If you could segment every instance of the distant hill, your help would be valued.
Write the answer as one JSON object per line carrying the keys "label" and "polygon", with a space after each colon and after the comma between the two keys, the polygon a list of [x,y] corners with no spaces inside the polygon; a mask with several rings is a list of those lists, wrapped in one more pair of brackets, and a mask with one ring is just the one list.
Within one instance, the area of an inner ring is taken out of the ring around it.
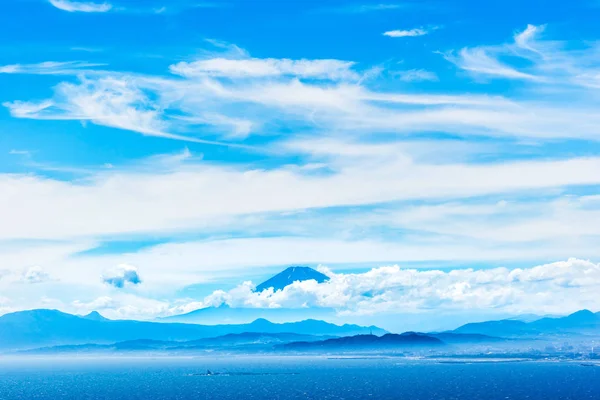
{"label": "distant hill", "polygon": [[376,334],[384,334],[388,332],[376,326],[370,326],[366,327],[352,324],[336,325],[324,321],[318,320],[310,319],[299,322],[292,322],[275,324],[265,319],[259,319],[247,325],[251,331],[260,332],[292,332],[301,334],[318,335],[347,336],[367,333],[372,332]]}
{"label": "distant hill", "polygon": [[329,280],[329,277],[309,267],[290,267],[257,286],[255,291],[261,292],[272,287],[274,291],[281,290],[287,286],[297,281],[315,280],[319,283],[321,283]]}
{"label": "distant hill", "polygon": [[582,310],[564,317],[548,317],[535,320],[531,322],[527,322],[515,320],[508,320],[490,321],[466,324],[453,331],[455,333],[481,334],[493,336],[510,337],[527,337],[561,335],[596,335],[600,336],[600,313],[594,313],[588,310]]}
{"label": "distant hill", "polygon": [[284,308],[233,308],[226,305],[222,305],[218,307],[208,307],[192,311],[188,313],[160,318],[156,320],[159,322],[176,322],[202,324],[240,324],[249,323],[257,319],[262,318],[275,322],[279,322],[296,321],[308,319],[322,319],[326,320],[335,316],[336,314],[334,309],[326,308],[298,308],[294,309]]}
{"label": "distant hill", "polygon": [[537,320],[529,324],[533,328],[540,331],[579,332],[584,333],[597,330],[600,334],[600,313],[594,313],[588,310],[581,310],[565,317],[553,318],[548,317]]}
{"label": "distant hill", "polygon": [[510,337],[523,335],[528,333],[529,329],[527,322],[512,320],[499,320],[497,321],[490,321],[475,323],[468,323],[454,330],[453,333],[468,334],[478,334],[492,336]]}
{"label": "distant hill", "polygon": [[[294,350],[365,349],[376,349],[406,347],[423,347],[438,346],[442,343],[456,345],[473,345],[490,344],[507,341],[506,339],[474,334],[462,334],[450,333],[428,334],[409,332],[398,335],[394,334],[386,334],[381,336],[366,334],[343,337],[321,336],[306,334],[286,333],[244,332],[228,334],[221,336],[188,341],[173,341],[142,339],[124,341],[110,344],[87,344],[50,346],[25,350],[24,353],[31,354],[88,353],[158,352],[165,352],[171,354],[179,354],[208,351],[260,353]],[[260,327],[261,322],[253,327]]]}
{"label": "distant hill", "polygon": [[512,320],[516,320],[526,322],[533,322],[540,319],[545,318],[556,318],[563,317],[560,315],[547,315],[527,314],[521,314],[505,319]]}
{"label": "distant hill", "polygon": [[362,350],[385,349],[415,347],[436,347],[444,345],[443,341],[432,336],[420,333],[410,332],[400,334],[386,334],[382,336],[372,335],[358,335],[346,337],[309,342],[294,342],[278,346],[280,350],[303,351],[308,350],[312,351],[343,350]]}
{"label": "distant hill", "polygon": [[117,320],[100,319],[95,313],[92,318],[73,315],[54,310],[32,310],[7,314],[0,317],[0,349],[22,349],[61,345],[96,344],[108,344],[125,341],[143,339],[166,341],[187,341],[219,336],[228,334],[249,332],[306,334],[320,336],[343,336],[369,332],[372,328],[375,332],[386,332],[376,327],[363,327],[355,325],[347,325],[339,326],[322,321],[312,320],[281,324],[275,324],[263,319],[259,319],[249,324],[213,325],[204,325]]}
{"label": "distant hill", "polygon": [[377,350],[411,348],[429,348],[439,346],[443,344],[456,345],[489,345],[507,341],[506,339],[474,334],[441,333],[437,334],[426,334],[411,332],[400,334],[387,334],[380,336],[368,334],[356,335],[345,337],[319,336],[306,334],[284,333],[245,332],[187,341],[169,341],[144,339],[132,340],[108,344],[88,344],[49,346],[21,351],[18,353],[33,354],[51,354],[84,353],[91,354],[104,353],[117,354],[135,352],[177,354],[185,354],[201,352],[250,353],[266,353],[286,351],[320,351],[341,350],[348,351]]}
{"label": "distant hill", "polygon": [[213,338],[209,338],[186,342],[178,345],[191,346],[234,346],[254,344],[264,344],[285,343],[297,341],[312,341],[323,340],[332,337],[317,336],[308,334],[288,333],[245,332],[237,334],[229,334]]}
{"label": "distant hill", "polygon": [[507,339],[500,337],[492,336],[481,334],[464,334],[449,332],[443,332],[441,333],[429,333],[428,335],[439,339],[445,343],[450,344],[488,344],[502,342],[506,341]]}
{"label": "distant hill", "polygon": [[192,351],[245,351],[249,352],[258,351],[271,351],[274,344],[281,344],[296,341],[313,341],[326,339],[331,337],[289,333],[244,332],[236,334],[229,334],[221,336],[190,341],[167,341],[142,339],[119,342],[111,344],[91,344],[51,346],[26,350],[21,352],[28,354],[51,354],[74,353],[112,353],[135,352],[153,352],[184,353]]}

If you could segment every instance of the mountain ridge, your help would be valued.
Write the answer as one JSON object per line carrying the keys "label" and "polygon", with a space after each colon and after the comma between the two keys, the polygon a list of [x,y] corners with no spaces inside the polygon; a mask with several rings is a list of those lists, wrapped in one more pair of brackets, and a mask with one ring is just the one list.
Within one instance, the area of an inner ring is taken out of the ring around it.
{"label": "mountain ridge", "polygon": [[356,325],[336,325],[324,321],[310,320],[280,324],[260,319],[248,324],[237,324],[205,325],[125,320],[91,319],[54,310],[37,309],[17,312],[0,316],[0,348],[11,349],[22,349],[58,345],[71,345],[91,343],[100,344],[108,344],[123,341],[141,339],[176,341],[192,340],[218,336],[230,333],[239,333],[258,330],[268,333],[293,333],[323,336],[342,336],[368,332],[374,328],[381,332],[386,332],[378,327],[364,327]]}
{"label": "mountain ridge", "polygon": [[144,339],[126,341],[103,345],[99,344],[65,345],[38,348],[17,352],[27,354],[91,353],[103,353],[118,354],[132,352],[143,352],[175,354],[185,354],[190,352],[263,353],[315,350],[328,351],[352,351],[394,349],[430,349],[451,344],[468,344],[485,343],[489,341],[502,341],[502,338],[492,338],[476,335],[447,334],[443,336],[448,340],[443,340],[435,334],[412,332],[406,332],[399,334],[393,334],[389,333],[379,336],[371,334],[365,334],[341,337],[333,337],[288,333],[243,332],[238,334],[228,334],[216,337],[187,341],[167,341]]}
{"label": "mountain ridge", "polygon": [[412,332],[407,332],[400,334],[392,334],[390,333],[380,336],[370,334],[366,335],[359,335],[309,342],[293,342],[276,347],[283,350],[301,351],[312,350],[366,350],[392,348],[421,347],[436,347],[446,345],[443,341],[427,334]]}
{"label": "mountain ridge", "polygon": [[202,308],[185,313],[156,319],[157,322],[175,322],[180,323],[211,324],[228,323],[235,324],[250,323],[260,318],[265,318],[273,322],[278,322],[295,321],[309,319],[316,317],[320,319],[327,319],[335,316],[335,310],[330,308],[320,308],[316,309],[302,308],[269,308],[265,309],[255,308],[233,308],[224,304],[217,307],[208,307]]}
{"label": "mountain ridge", "polygon": [[64,345],[41,347],[17,352],[21,354],[48,354],[71,353],[96,353],[148,352],[167,352],[212,351],[224,350],[229,351],[259,351],[269,350],[273,345],[295,341],[312,341],[332,338],[327,336],[317,336],[302,334],[284,333],[244,332],[237,334],[228,334],[220,336],[188,341],[171,341],[144,339],[131,340],[107,344],[99,344],[89,343],[77,345]]}
{"label": "mountain ridge", "polygon": [[494,336],[511,337],[570,334],[578,335],[594,333],[600,335],[600,313],[595,313],[589,310],[583,309],[562,317],[544,317],[540,319],[529,322],[508,319],[465,324],[451,332],[466,334],[482,334]]}

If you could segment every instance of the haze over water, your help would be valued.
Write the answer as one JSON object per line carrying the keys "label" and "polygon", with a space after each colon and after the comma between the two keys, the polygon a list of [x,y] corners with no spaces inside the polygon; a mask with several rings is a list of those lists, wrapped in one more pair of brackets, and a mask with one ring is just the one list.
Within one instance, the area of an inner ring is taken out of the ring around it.
{"label": "haze over water", "polygon": [[[550,399],[575,400],[597,399],[600,394],[600,367],[584,366],[576,362],[525,362],[442,364],[432,361],[410,361],[392,358],[382,359],[331,359],[324,357],[275,357],[159,358],[40,359],[23,358],[0,361],[0,400],[35,399],[39,400],[74,399],[98,400],[103,399],[154,399],[158,400],[193,399],[354,399],[467,400],[484,399],[495,400],[518,399],[546,400]],[[225,375],[203,376],[207,369]]]}

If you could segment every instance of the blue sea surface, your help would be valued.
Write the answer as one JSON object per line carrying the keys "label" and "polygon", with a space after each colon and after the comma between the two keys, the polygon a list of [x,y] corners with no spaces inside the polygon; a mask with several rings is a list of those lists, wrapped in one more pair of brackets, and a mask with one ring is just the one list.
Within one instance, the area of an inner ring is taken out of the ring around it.
{"label": "blue sea surface", "polygon": [[[174,358],[98,358],[54,359],[16,358],[0,359],[0,400],[47,399],[147,399],[399,399],[416,400],[487,399],[491,400],[522,399],[542,400],[557,399],[600,399],[600,367],[583,365],[577,362],[464,363],[446,364],[430,361],[414,361],[398,359],[331,359],[323,357],[230,357]],[[204,375],[208,369],[217,375]]]}

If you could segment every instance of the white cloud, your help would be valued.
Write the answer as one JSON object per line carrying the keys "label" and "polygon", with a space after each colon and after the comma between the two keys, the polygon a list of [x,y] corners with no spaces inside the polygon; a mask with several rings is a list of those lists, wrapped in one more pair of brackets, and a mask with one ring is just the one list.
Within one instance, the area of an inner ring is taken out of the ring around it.
{"label": "white cloud", "polygon": [[31,118],[31,116],[36,115],[49,109],[55,104],[52,101],[48,100],[39,103],[23,102],[18,101],[10,103],[4,103],[3,105],[8,108],[12,116],[19,118]]}
{"label": "white cloud", "polygon": [[545,26],[537,26],[529,24],[528,25],[525,30],[516,34],[514,38],[516,45],[521,48],[529,50],[535,52],[539,52],[535,48],[535,39],[540,33],[544,31]]}
{"label": "white cloud", "polygon": [[114,296],[101,296],[87,302],[79,300],[74,301],[64,307],[62,307],[78,314],[87,314],[93,311],[100,311],[103,316],[112,319],[152,319],[158,316],[169,314],[170,307],[175,308],[170,303],[137,296],[129,294],[119,294]]}
{"label": "white cloud", "polygon": [[[14,274],[9,271],[0,279],[0,288],[7,299],[22,299],[13,310],[48,306],[36,285],[22,285],[23,265],[43,265],[43,271],[54,279],[44,287],[44,295],[63,300],[51,306],[65,311],[83,313],[102,308],[110,318],[147,318],[187,311],[209,305],[217,305],[224,301],[236,307],[334,307],[343,315],[363,315],[383,313],[407,313],[431,309],[464,312],[492,309],[506,314],[524,312],[567,312],[586,307],[600,309],[596,296],[600,283],[598,264],[577,260],[528,268],[478,270],[460,269],[434,271],[395,267],[375,268],[369,272],[354,274],[327,274],[333,277],[330,286],[304,282],[277,293],[265,292],[259,295],[251,292],[252,285],[246,282],[233,291],[219,291],[201,299],[177,300],[173,293],[189,285],[205,282],[236,282],[251,268],[309,263],[375,265],[387,264],[385,260],[421,261],[430,260],[430,265],[436,265],[435,261],[459,260],[484,266],[483,260],[518,260],[556,259],[571,253],[597,255],[597,241],[592,239],[586,247],[579,247],[570,239],[552,247],[540,240],[516,247],[476,239],[451,242],[406,237],[399,241],[382,241],[375,239],[350,239],[279,237],[218,240],[164,244],[126,254],[91,255],[79,252],[94,247],[91,243],[64,245],[24,245],[20,250],[13,245],[0,252],[0,264],[13,266]],[[135,287],[135,294],[103,284],[97,277],[108,276],[104,266],[121,262],[143,266],[144,284]],[[485,215],[485,210],[474,211]],[[558,301],[559,297],[570,301]]]}
{"label": "white cloud", "polygon": [[20,156],[29,157],[31,156],[31,151],[27,150],[25,150],[11,149],[9,152],[10,155],[16,155]]}
{"label": "white cloud", "polygon": [[362,4],[345,6],[334,8],[330,8],[323,10],[325,11],[341,13],[357,13],[355,14],[381,11],[385,11],[402,9],[406,7],[406,4],[388,3],[381,3],[377,4]]}
{"label": "white cloud", "polygon": [[[0,198],[0,217],[5,223],[0,230],[0,239],[53,239],[170,231],[185,231],[224,223],[230,219],[252,214],[284,212],[326,207],[360,205],[415,199],[445,199],[555,188],[570,185],[600,185],[600,177],[595,173],[600,167],[600,160],[596,158],[580,158],[550,161],[521,161],[478,164],[455,162],[440,164],[412,160],[406,152],[397,152],[399,147],[391,147],[389,152],[377,152],[378,146],[362,145],[357,155],[327,154],[319,157],[332,171],[328,174],[314,174],[310,170],[289,168],[285,166],[265,170],[243,165],[229,166],[200,161],[190,161],[180,164],[180,154],[177,162],[156,163],[151,170],[104,169],[80,181],[69,182],[29,175],[0,175],[0,190],[10,195]],[[317,143],[305,142],[295,145],[298,152],[318,152]],[[323,149],[343,151],[343,142]],[[363,182],[360,187],[354,182]]]}
{"label": "white cloud", "polygon": [[[50,282],[54,279],[40,266],[18,267],[14,267],[9,269],[0,270],[0,281],[3,281],[5,285],[19,284],[34,284]],[[4,258],[1,255],[0,258]]]}
{"label": "white cloud", "polygon": [[222,114],[209,112],[191,117],[178,117],[177,119],[191,125],[198,125],[211,126],[216,130],[222,133],[223,139],[243,139],[249,136],[254,131],[258,130],[259,126],[256,122],[249,119],[239,118],[233,118]]}
{"label": "white cloud", "polygon": [[239,59],[223,58],[213,58],[191,62],[181,62],[170,67],[171,72],[178,75],[195,78],[206,76],[237,78],[246,78],[269,77],[286,75],[307,78],[336,80],[357,79],[358,75],[352,69],[354,62],[343,61],[331,59],[315,60],[266,59],[246,58]]}
{"label": "white cloud", "polygon": [[445,271],[435,270],[423,271],[395,266],[375,268],[367,272],[358,274],[336,274],[326,269],[322,270],[330,277],[329,281],[319,284],[315,281],[296,282],[279,291],[266,290],[260,293],[253,292],[251,283],[246,283],[228,292],[217,291],[203,301],[207,305],[216,305],[223,302],[235,307],[279,308],[314,307],[336,308],[342,314],[410,313],[424,311],[433,308],[443,311],[454,309],[469,310],[491,308],[511,313],[531,312],[540,313],[567,313],[587,307],[594,309],[600,308],[600,302],[595,294],[600,287],[600,265],[582,260],[570,259],[564,262],[559,262],[523,269],[496,268],[487,270],[464,269]]}
{"label": "white cloud", "polygon": [[386,36],[394,38],[403,37],[415,37],[427,35],[429,31],[423,28],[413,28],[415,29],[405,30],[393,30],[384,32],[383,35]]}
{"label": "white cloud", "polygon": [[498,58],[487,49],[483,48],[463,48],[456,57],[447,54],[446,59],[454,63],[461,68],[472,73],[511,79],[540,80],[540,78],[528,73],[522,72],[510,66],[499,61]]}
{"label": "white cloud", "polygon": [[94,67],[104,66],[106,64],[96,63],[91,63],[80,61],[74,61],[60,62],[49,61],[35,64],[16,64],[0,66],[0,74],[25,74],[48,75],[70,75],[80,73],[84,71],[91,72]]}
{"label": "white cloud", "polygon": [[437,81],[438,79],[437,75],[433,72],[421,69],[411,69],[413,70],[399,71],[394,72],[394,75],[399,77],[400,80],[407,82],[434,81]]}
{"label": "white cloud", "polygon": [[72,306],[76,308],[80,313],[86,314],[92,311],[95,311],[107,309],[112,309],[118,307],[118,303],[110,297],[106,296],[103,296],[86,303],[76,300],[72,302]]}
{"label": "white cloud", "polygon": [[50,4],[59,9],[64,11],[71,12],[108,12],[113,8],[111,4],[107,3],[102,3],[84,2],[68,0],[49,0]]}
{"label": "white cloud", "polygon": [[[569,42],[547,40],[541,37],[541,33],[547,29],[545,25],[537,26],[529,24],[523,31],[515,33],[513,42],[498,45],[480,46],[462,49],[457,55],[446,54],[446,58],[462,69],[476,76],[500,79],[508,79],[528,81],[536,87],[552,87],[555,94],[565,95],[564,88],[579,88],[595,89],[600,87],[597,70],[600,63],[598,55],[598,45],[593,42],[582,43],[574,48]],[[570,96],[576,94],[571,91]]]}
{"label": "white cloud", "polygon": [[600,303],[596,295],[600,287],[600,265],[585,260],[569,259],[570,260],[521,269],[500,268],[476,270],[471,269],[439,270],[419,270],[390,266],[374,268],[367,272],[354,274],[337,274],[326,268],[319,268],[330,277],[329,281],[320,284],[315,281],[295,282],[282,290],[274,291],[270,289],[258,293],[253,291],[254,285],[247,281],[230,291],[216,291],[203,300],[200,306],[216,306],[225,303],[233,307],[266,308],[290,308],[313,307],[335,308],[341,315],[389,314],[422,312],[434,308],[440,312],[461,310],[466,311],[493,309],[497,312],[514,313],[568,313],[584,308],[599,309]]}
{"label": "white cloud", "polygon": [[[47,73],[65,73],[71,69],[84,69],[80,83],[67,82],[57,85],[54,98],[35,102],[17,101],[5,103],[14,117],[40,119],[74,119],[159,137],[222,145],[221,141],[206,140],[201,137],[219,135],[229,144],[238,144],[272,124],[309,127],[315,134],[342,134],[367,138],[374,133],[410,135],[435,132],[454,135],[544,139],[575,138],[597,140],[600,119],[594,111],[596,107],[595,97],[575,92],[565,101],[564,93],[553,88],[544,98],[539,97],[540,90],[548,85],[573,85],[592,89],[600,83],[589,64],[594,62],[594,50],[562,51],[557,43],[539,40],[536,34],[540,28],[530,28],[515,37],[515,44],[466,48],[456,53],[446,53],[446,58],[473,75],[525,81],[534,86],[523,95],[510,97],[463,94],[451,95],[380,90],[381,85],[373,84],[372,68],[360,68],[354,62],[341,60],[253,58],[235,46],[217,43],[223,54],[206,54],[198,60],[173,64],[170,69],[174,75],[163,77],[94,70],[88,67],[69,65],[40,68],[40,64],[4,67],[9,72]],[[411,81],[433,80],[437,77],[430,71],[416,69],[400,72],[400,79]],[[524,57],[534,63],[527,68],[513,66],[510,61],[517,57]]]}
{"label": "white cloud", "polygon": [[20,102],[4,103],[13,116],[21,118],[71,120],[91,121],[97,124],[141,133],[145,135],[192,141],[196,140],[178,135],[173,135],[165,131],[168,124],[162,120],[158,106],[152,103],[145,92],[125,79],[111,78],[95,80],[85,80],[79,85],[64,82],[57,86],[57,101],[44,101],[36,103],[28,102]]}
{"label": "white cloud", "polygon": [[108,271],[103,275],[102,279],[104,283],[115,287],[119,289],[125,288],[126,286],[133,285],[138,285],[142,283],[142,280],[139,274],[137,267],[131,265],[125,264],[120,264],[119,266]]}
{"label": "white cloud", "polygon": [[39,266],[33,266],[24,271],[21,278],[24,283],[41,283],[50,280],[50,276]]}

